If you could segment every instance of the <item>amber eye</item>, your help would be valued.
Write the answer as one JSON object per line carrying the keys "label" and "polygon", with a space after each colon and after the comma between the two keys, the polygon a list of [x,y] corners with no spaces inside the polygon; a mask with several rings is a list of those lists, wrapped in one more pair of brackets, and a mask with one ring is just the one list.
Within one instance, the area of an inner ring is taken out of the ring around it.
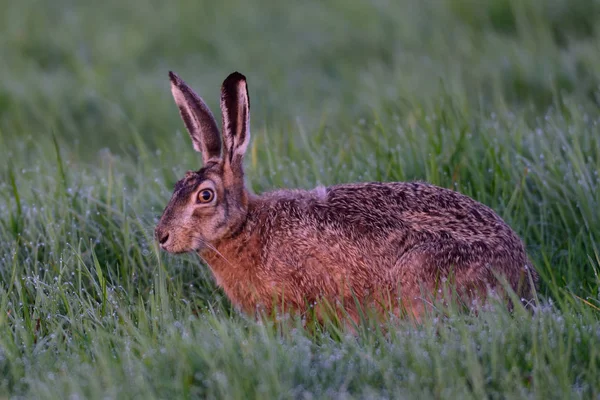
{"label": "amber eye", "polygon": [[212,190],[208,189],[204,189],[198,193],[198,202],[203,203],[208,203],[212,201],[214,197],[214,193]]}

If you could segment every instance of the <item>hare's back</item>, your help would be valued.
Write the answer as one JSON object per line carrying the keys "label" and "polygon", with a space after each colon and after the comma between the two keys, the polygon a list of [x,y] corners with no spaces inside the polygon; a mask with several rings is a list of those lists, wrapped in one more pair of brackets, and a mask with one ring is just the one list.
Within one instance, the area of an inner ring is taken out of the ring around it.
{"label": "hare's back", "polygon": [[509,226],[490,208],[458,192],[422,182],[371,182],[367,183],[341,184],[325,188],[320,187],[310,191],[294,190],[283,190],[262,194],[255,211],[262,226],[261,231],[267,232],[265,226],[275,229],[270,234],[280,235],[282,231],[289,232],[297,230],[296,235],[305,236],[320,232],[318,236],[326,235],[348,237],[353,243],[358,239],[369,242],[388,238],[392,236],[409,239],[415,243],[440,239],[465,244],[484,242],[492,247],[509,245],[522,247],[521,241]]}
{"label": "hare's back", "polygon": [[514,233],[502,219],[490,208],[458,192],[422,182],[402,182],[382,183],[372,182],[371,183],[345,184],[333,186],[327,189],[326,204],[327,210],[345,220],[377,230],[400,229],[435,234],[468,240],[486,238],[497,235],[514,237]]}
{"label": "hare's back", "polygon": [[345,223],[348,231],[358,231],[379,243],[383,251],[396,249],[405,257],[413,257],[432,266],[455,265],[461,270],[474,268],[480,272],[486,270],[485,266],[491,264],[506,272],[515,285],[524,267],[530,264],[523,243],[517,234],[490,208],[458,192],[421,182],[402,183],[369,183],[332,186],[327,193],[327,208],[331,218]]}

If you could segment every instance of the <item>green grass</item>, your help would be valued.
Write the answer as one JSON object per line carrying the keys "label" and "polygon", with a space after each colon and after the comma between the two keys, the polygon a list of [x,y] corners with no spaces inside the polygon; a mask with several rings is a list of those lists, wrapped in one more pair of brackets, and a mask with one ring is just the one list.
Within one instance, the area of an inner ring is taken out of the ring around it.
{"label": "green grass", "polygon": [[[596,0],[410,0],[277,2],[273,0],[176,1],[0,1],[0,321],[0,398],[438,398],[598,398],[600,394],[600,41],[600,3]],[[512,315],[501,309],[471,315],[441,309],[417,327],[406,321],[390,321],[384,332],[372,321],[355,335],[330,325],[304,331],[297,321],[257,322],[235,312],[197,257],[161,255],[153,242],[152,231],[177,179],[200,164],[169,94],[167,70],[177,71],[217,112],[219,84],[234,69],[248,76],[252,107],[252,142],[245,164],[253,191],[367,180],[422,180],[457,189],[493,207],[522,237],[541,276],[540,302],[533,314],[518,309]]]}

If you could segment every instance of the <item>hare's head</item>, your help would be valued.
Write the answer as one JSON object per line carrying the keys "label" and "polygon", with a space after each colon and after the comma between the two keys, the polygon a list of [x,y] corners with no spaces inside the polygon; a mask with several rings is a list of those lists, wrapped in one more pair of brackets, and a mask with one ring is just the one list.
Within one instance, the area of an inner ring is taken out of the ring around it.
{"label": "hare's head", "polygon": [[200,170],[187,172],[185,177],[177,182],[172,196],[155,230],[155,234],[161,248],[169,252],[177,253],[200,250],[214,242],[235,233],[244,223],[247,213],[248,195],[244,187],[243,158],[250,139],[249,124],[249,99],[245,77],[235,71],[224,80],[221,90],[222,136],[211,112],[199,96],[176,75],[171,72],[170,76],[172,93],[193,143],[194,149],[202,154],[203,166]]}

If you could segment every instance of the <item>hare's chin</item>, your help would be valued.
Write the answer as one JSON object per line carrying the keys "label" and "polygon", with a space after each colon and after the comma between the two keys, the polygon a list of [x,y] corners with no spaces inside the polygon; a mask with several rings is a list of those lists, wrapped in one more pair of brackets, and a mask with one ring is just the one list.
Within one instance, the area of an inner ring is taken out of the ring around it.
{"label": "hare's chin", "polygon": [[196,251],[196,249],[189,247],[191,248],[186,248],[171,246],[161,246],[161,249],[171,254],[181,254]]}

